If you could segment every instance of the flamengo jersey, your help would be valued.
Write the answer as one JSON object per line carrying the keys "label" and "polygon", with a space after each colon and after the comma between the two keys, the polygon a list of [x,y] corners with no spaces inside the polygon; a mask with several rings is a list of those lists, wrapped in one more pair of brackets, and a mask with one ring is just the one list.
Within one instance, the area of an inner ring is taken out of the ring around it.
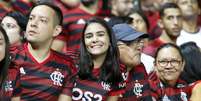
{"label": "flamengo jersey", "polygon": [[84,11],[78,7],[78,8],[75,9],[65,14],[64,15],[64,24],[63,24],[64,35],[66,39],[66,43],[67,47],[66,45],[67,50],[74,51],[79,51],[80,48],[80,44],[82,32],[85,24],[87,20],[88,19],[96,15],[92,15]]}
{"label": "flamengo jersey", "polygon": [[22,101],[57,101],[58,97],[61,93],[66,95],[71,96],[71,92],[73,85],[74,81],[72,78],[76,73],[76,69],[73,64],[72,59],[67,56],[64,55],[56,52],[55,51],[51,51],[50,55],[46,60],[41,63],[38,63],[29,52],[26,44],[25,43],[21,50],[18,51],[14,57],[12,61],[12,66],[16,66],[20,71],[21,75],[20,75],[22,94],[21,92],[21,97]]}
{"label": "flamengo jersey", "polygon": [[3,85],[3,91],[1,93],[3,92],[3,94],[1,94],[0,99],[0,101],[11,101],[11,97],[15,97],[20,96],[21,91],[20,86],[20,79],[19,81],[20,77],[20,73],[18,69],[16,68],[9,68],[8,73],[7,79],[6,80]]}
{"label": "flamengo jersey", "polygon": [[[102,81],[83,80],[82,80],[78,78],[76,81],[76,82],[72,91],[73,93],[72,100],[75,101],[106,101],[107,97],[109,96],[120,95],[123,91],[121,87],[120,86],[120,82],[119,85],[114,86],[113,87],[110,83]],[[94,69],[92,73],[96,75],[96,77],[99,75],[100,71],[100,69]]]}
{"label": "flamengo jersey", "polygon": [[187,84],[186,82],[179,79],[174,87],[169,86],[161,81],[160,82],[159,78],[155,77],[157,75],[153,73],[152,76],[152,78],[150,78],[149,83],[150,84],[152,97],[157,101],[189,101],[190,95],[191,97],[192,88],[194,87],[194,83],[192,84]]}
{"label": "flamengo jersey", "polygon": [[139,65],[135,67],[131,70],[128,73],[128,77],[126,81],[127,81],[126,86],[125,92],[121,98],[119,98],[119,101],[152,101],[151,95],[150,92],[150,88],[148,82],[148,76],[146,72],[145,68],[143,64]]}

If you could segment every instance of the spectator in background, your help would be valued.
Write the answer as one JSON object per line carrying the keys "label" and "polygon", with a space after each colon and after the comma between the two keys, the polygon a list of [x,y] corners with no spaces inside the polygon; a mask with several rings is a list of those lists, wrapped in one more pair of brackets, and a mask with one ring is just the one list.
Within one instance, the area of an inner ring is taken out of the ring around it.
{"label": "spectator in background", "polygon": [[[9,47],[10,43],[9,45],[9,40],[7,35],[4,29],[0,26],[0,44],[1,42],[0,47],[0,68],[1,66],[0,71],[0,100],[3,101],[20,101],[19,92],[20,94],[19,83],[19,73],[17,69],[18,68],[8,68],[10,64],[10,56]],[[14,82],[9,82],[12,80]]]}
{"label": "spectator in background", "polygon": [[25,36],[28,42],[20,46],[17,51],[13,55],[11,67],[16,67],[20,72],[20,86],[22,90],[21,96],[21,100],[44,101],[42,100],[51,101],[57,101],[58,99],[62,101],[65,99],[65,101],[71,101],[71,91],[74,83],[73,78],[76,73],[76,69],[71,58],[55,51],[51,50],[51,45],[54,37],[55,37],[61,33],[62,29],[61,23],[62,25],[63,18],[61,10],[56,6],[50,3],[40,3],[33,7],[30,13],[28,22],[27,24]]}
{"label": "spectator in background", "polygon": [[198,47],[200,47],[201,49],[201,29],[198,25],[197,23],[198,19],[198,16],[200,12],[200,9],[198,5],[198,0],[177,0],[177,3],[178,5],[181,9],[184,20],[183,21],[183,30],[182,28],[181,33],[177,40],[177,44],[180,45],[187,42],[192,41],[196,43]]}
{"label": "spectator in background", "polygon": [[142,32],[138,32],[129,25],[124,23],[125,24],[117,24],[113,26],[113,30],[116,35],[118,42],[117,42],[120,53],[120,61],[122,64],[122,65],[126,67],[127,71],[126,73],[122,73],[124,76],[124,78],[127,82],[125,90],[125,92],[119,100],[120,101],[134,101],[132,100],[139,101],[149,101],[151,100],[151,96],[150,95],[148,81],[147,82],[148,77],[147,73],[143,64],[140,59],[141,57],[141,53],[144,43],[143,37],[144,39],[148,35]]}
{"label": "spectator in background", "polygon": [[182,28],[182,23],[183,19],[182,17],[182,13],[179,7],[174,3],[167,3],[165,4],[161,7],[160,14],[159,26],[161,27],[163,31],[161,35],[157,38],[152,41],[145,47],[143,51],[144,53],[154,57],[154,55],[157,49],[161,45],[165,43],[175,43],[176,45],[176,40],[177,38],[180,34],[180,32]]}
{"label": "spectator in background", "polygon": [[[80,53],[80,59],[78,77],[76,81],[75,85],[73,89],[73,94],[72,99],[75,101],[85,100],[86,101],[117,101],[118,97],[121,93],[122,91],[119,87],[120,82],[124,81],[123,80],[120,69],[119,58],[119,53],[115,36],[111,29],[103,19],[93,18],[86,23],[86,24],[84,28],[82,37]],[[89,96],[87,97],[88,94],[93,95],[95,96]]]}
{"label": "spectator in background", "polygon": [[80,41],[82,33],[83,28],[85,23],[86,23],[87,19],[91,18],[92,16],[96,16],[97,11],[98,13],[99,8],[98,1],[100,0],[81,0],[81,1],[80,5],[76,8],[63,15],[64,17],[63,25],[63,29],[64,29],[61,35],[55,39],[52,47],[53,49],[64,53],[71,54],[79,54],[80,45]]}
{"label": "spectator in background", "polygon": [[126,22],[128,19],[127,15],[128,17],[128,15],[131,11],[133,7],[133,0],[111,0],[111,15],[109,19],[105,19],[107,22],[108,20],[108,22],[111,27],[115,25],[115,24],[126,23]]}
{"label": "spectator in background", "polygon": [[174,3],[177,1],[175,0],[139,0],[137,1],[141,2],[142,12],[144,12],[147,17],[150,24],[150,27],[148,32],[149,32],[151,40],[152,39],[154,39],[160,36],[162,32],[162,30],[158,25],[158,20],[160,19],[159,12],[161,8],[161,6],[162,6],[166,3]]}
{"label": "spectator in background", "polygon": [[6,14],[3,18],[1,22],[1,25],[5,30],[9,38],[10,44],[11,44],[10,51],[14,51],[16,47],[16,46],[21,45],[24,41],[25,40],[24,37],[24,31],[26,30],[26,26],[28,21],[28,18],[26,16],[19,12],[10,12]]}
{"label": "spectator in background", "polygon": [[[144,14],[143,12],[137,11],[132,11],[129,15],[129,16],[132,20],[129,21],[129,23],[136,31],[141,32],[142,32],[148,35],[148,36],[148,37],[143,39],[144,41],[144,46],[145,46],[149,43],[149,34],[148,34],[149,24],[148,20]],[[152,71],[153,71],[153,61],[154,61],[153,57],[152,57],[148,55],[143,53],[143,50],[141,53],[141,60],[142,62],[145,66],[146,70],[148,74]]]}
{"label": "spectator in background", "polygon": [[201,80],[201,61],[200,63],[201,59],[201,52],[199,48],[196,44],[197,43],[192,42],[188,42],[183,44],[179,47],[181,47],[181,51],[183,55],[186,62],[183,73],[182,72],[181,78],[187,82],[188,83],[192,83],[196,81]]}

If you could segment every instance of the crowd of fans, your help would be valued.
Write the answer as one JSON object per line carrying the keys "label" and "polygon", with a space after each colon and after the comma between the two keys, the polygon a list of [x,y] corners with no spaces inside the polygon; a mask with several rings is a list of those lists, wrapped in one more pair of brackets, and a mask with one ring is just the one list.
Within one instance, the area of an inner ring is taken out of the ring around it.
{"label": "crowd of fans", "polygon": [[200,101],[201,89],[201,17],[201,0],[2,0],[0,3],[0,18],[1,22],[0,31],[0,89],[0,101]]}

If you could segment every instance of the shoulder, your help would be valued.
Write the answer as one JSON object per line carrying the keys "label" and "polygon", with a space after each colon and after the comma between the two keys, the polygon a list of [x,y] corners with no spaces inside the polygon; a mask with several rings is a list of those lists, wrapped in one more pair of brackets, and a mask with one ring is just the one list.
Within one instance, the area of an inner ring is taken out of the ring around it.
{"label": "shoulder", "polygon": [[57,52],[52,50],[53,57],[51,57],[55,59],[53,60],[58,63],[56,64],[63,64],[66,68],[65,69],[69,70],[69,68],[71,72],[77,72],[77,69],[73,60],[71,57],[71,56],[61,53]]}
{"label": "shoulder", "polygon": [[201,89],[201,80],[197,82],[196,82],[192,89],[192,92],[190,100],[193,101],[200,101]]}

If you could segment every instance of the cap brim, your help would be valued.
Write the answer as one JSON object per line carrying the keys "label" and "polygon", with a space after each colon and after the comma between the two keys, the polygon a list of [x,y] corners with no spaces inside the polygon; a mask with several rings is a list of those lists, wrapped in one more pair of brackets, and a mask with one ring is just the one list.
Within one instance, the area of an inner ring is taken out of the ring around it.
{"label": "cap brim", "polygon": [[122,41],[133,41],[141,36],[142,36],[146,33],[138,32],[137,36],[136,34],[131,34],[120,39]]}

